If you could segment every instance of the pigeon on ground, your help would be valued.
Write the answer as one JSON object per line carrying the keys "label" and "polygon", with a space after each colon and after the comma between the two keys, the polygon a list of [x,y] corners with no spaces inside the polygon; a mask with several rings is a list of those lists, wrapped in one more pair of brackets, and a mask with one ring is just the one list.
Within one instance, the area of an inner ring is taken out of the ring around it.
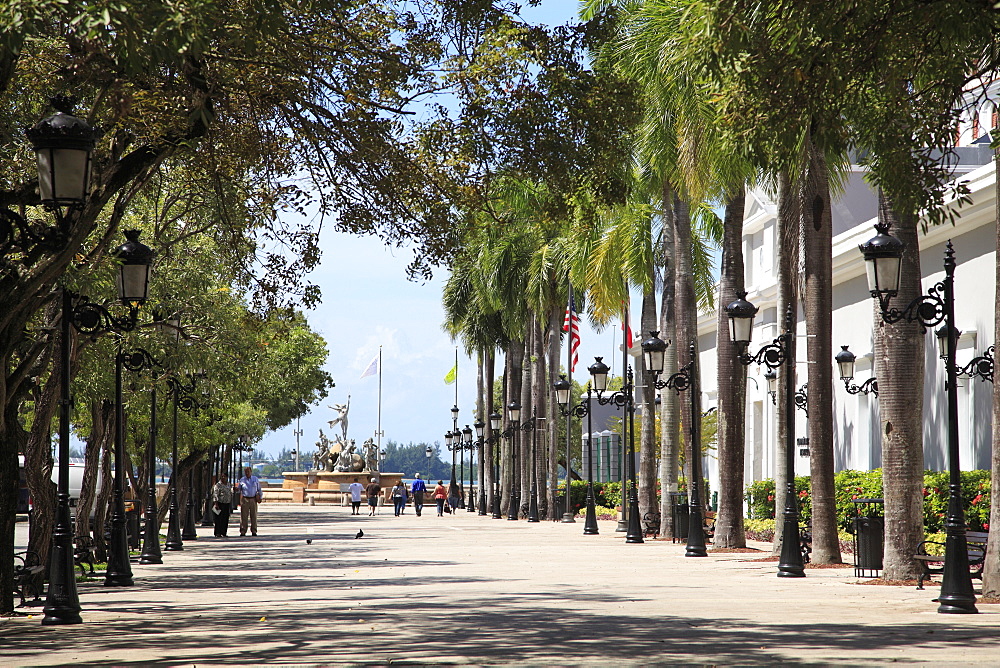
{"label": "pigeon on ground", "polygon": [[364,535],[363,530],[361,530],[359,529],[358,533],[355,535],[355,539],[359,539],[363,537]]}
{"label": "pigeon on ground", "polygon": [[312,543],[312,539],[310,538],[306,540],[307,545]]}

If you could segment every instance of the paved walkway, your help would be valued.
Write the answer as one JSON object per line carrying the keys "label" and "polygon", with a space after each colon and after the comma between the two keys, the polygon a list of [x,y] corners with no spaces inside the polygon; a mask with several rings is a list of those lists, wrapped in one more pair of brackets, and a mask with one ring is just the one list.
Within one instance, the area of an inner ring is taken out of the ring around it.
{"label": "paved walkway", "polygon": [[41,628],[39,608],[35,617],[0,620],[0,665],[256,665],[516,664],[533,666],[690,664],[701,665],[865,665],[900,662],[940,665],[1000,665],[1000,606],[980,605],[980,615],[942,615],[935,613],[937,590],[857,585],[852,569],[809,570],[807,579],[778,579],[773,562],[752,562],[753,555],[714,555],[701,559],[683,557],[683,547],[663,540],[628,546],[611,522],[602,522],[600,536],[582,536],[582,524],[496,520],[461,511],[455,516],[395,516],[386,508],[376,517],[353,517],[342,507],[262,505],[260,537],[190,540],[182,553],[165,553],[163,566],[134,566],[135,588],[107,589],[98,581],[80,585],[84,625]]}

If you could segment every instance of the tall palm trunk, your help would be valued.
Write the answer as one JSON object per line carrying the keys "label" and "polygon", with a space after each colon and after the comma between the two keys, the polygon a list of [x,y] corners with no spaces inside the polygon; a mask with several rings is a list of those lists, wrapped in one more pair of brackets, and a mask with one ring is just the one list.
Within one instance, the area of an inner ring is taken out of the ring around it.
{"label": "tall palm trunk", "polygon": [[[506,392],[504,400],[505,404],[502,411],[505,425],[510,426],[509,419],[509,412],[505,409],[512,401],[516,401],[523,406],[521,392],[523,377],[523,363],[525,352],[525,342],[521,340],[512,340],[507,355],[507,367],[505,373]],[[514,446],[517,441],[517,435],[514,435],[504,441],[502,448],[503,474],[503,508],[505,512],[509,505],[511,496],[519,487],[521,478],[519,471],[515,470],[513,458]]]}
{"label": "tall palm trunk", "polygon": [[[798,306],[798,285],[800,249],[799,242],[800,233],[799,183],[793,183],[787,172],[782,172],[779,177],[777,228],[778,244],[778,312],[779,324],[790,309],[797,322]],[[781,498],[781,491],[786,489],[787,483],[784,466],[780,464],[786,460],[787,447],[794,447],[787,432],[787,411],[796,411],[795,407],[779,400],[776,406],[776,437],[774,461],[779,463],[774,474],[776,498]],[[780,554],[783,536],[783,523],[778,521],[775,528],[775,537],[772,549],[774,554]],[[785,374],[794,373],[795,367],[793,359],[790,363],[779,368],[778,387],[785,387]],[[779,500],[775,508],[783,506]]]}
{"label": "tall palm trunk", "polygon": [[[676,272],[675,276],[676,328],[676,337],[673,344],[675,348],[679,367],[683,367],[691,361],[690,344],[695,343],[695,355],[697,355],[697,317],[698,311],[693,280],[692,235],[689,203],[679,196],[675,196],[674,208],[675,214],[675,244]],[[692,401],[684,400],[679,403],[681,421],[684,428],[684,440],[687,444],[685,467],[685,477],[690,481],[690,474],[693,457],[701,457],[701,443],[690,443],[691,421],[701,417],[692,410]]]}
{"label": "tall palm trunk", "polygon": [[801,206],[804,239],[805,272],[805,311],[807,335],[809,439],[812,510],[812,560],[818,564],[842,562],[839,546],[834,479],[833,435],[830,426],[833,422],[832,395],[833,388],[832,315],[832,216],[828,170],[824,154],[810,141],[808,146],[809,166]]}
{"label": "tall palm trunk", "polygon": [[[924,354],[925,336],[920,325],[904,321],[891,326],[883,322],[877,302],[873,310],[875,370],[878,381],[885,526],[884,577],[894,579],[907,579],[919,577],[920,568],[913,556],[919,543],[923,540],[923,422],[922,417],[925,364]],[[899,293],[894,301],[906,305],[922,293],[917,217],[912,215],[897,215],[890,202],[880,190],[879,195],[879,222],[892,225],[892,233],[906,244],[901,265]]]}
{"label": "tall palm trunk", "polygon": [[[663,536],[674,535],[673,516],[674,499],[669,494],[677,491],[679,464],[679,418],[677,394],[671,390],[661,391],[661,436],[659,477],[661,485],[660,511],[661,515],[661,532]],[[662,201],[663,208],[662,259],[662,288],[660,318],[661,337],[667,341],[677,341],[675,325],[675,301],[676,285],[674,251],[675,243],[673,192],[668,183],[664,181]],[[677,345],[672,344],[665,351],[663,377],[668,377],[677,371]]]}
{"label": "tall palm trunk", "polygon": [[[1000,528],[1000,389],[994,381],[993,386],[992,423],[991,486],[990,526]],[[985,564],[983,570],[983,596],[1000,597],[1000,529],[989,532]],[[1000,341],[1000,302],[1000,176],[996,180],[995,192],[996,258],[996,280],[995,300],[994,341]],[[994,165],[995,175],[1000,175],[1000,148],[999,146],[994,153]],[[997,138],[1000,127],[994,126],[993,137]],[[993,361],[1000,364],[1000,356]]]}
{"label": "tall palm trunk", "polygon": [[[723,548],[741,548],[746,546],[743,515],[745,432],[746,367],[738,360],[736,345],[731,341],[727,314],[720,308],[718,314],[716,351],[717,356],[718,420],[719,501],[714,540],[716,546]],[[736,293],[744,289],[744,263],[742,247],[742,229],[746,192],[741,188],[728,197],[723,232],[723,242],[720,271],[719,304],[724,305],[736,298]]]}
{"label": "tall palm trunk", "polygon": [[[485,448],[483,443],[473,452],[474,467],[470,474],[470,488],[469,493],[474,496],[477,504],[479,500],[478,492],[485,489],[485,473],[484,468]],[[485,406],[484,388],[485,380],[485,353],[480,348],[477,352],[477,382],[476,405],[476,419],[483,423],[488,422]],[[478,434],[474,432],[473,436],[478,444]]]}
{"label": "tall palm trunk", "polygon": [[[532,410],[532,378],[533,366],[531,359],[533,348],[535,330],[534,315],[530,314],[527,327],[528,335],[525,342],[524,361],[522,368],[522,382],[519,401],[522,407],[521,412],[521,424],[526,424],[531,420]],[[519,517],[526,516],[529,502],[531,461],[531,436],[532,432],[522,429],[519,434],[518,469],[520,497]]]}
{"label": "tall palm trunk", "polygon": [[498,408],[494,406],[493,389],[495,382],[495,351],[491,348],[485,355],[485,386],[483,392],[484,411],[481,418],[485,425],[483,454],[484,478],[488,500],[487,513],[492,510],[496,493],[496,478],[494,466],[496,454],[494,449],[500,447],[493,441],[497,438],[492,429],[490,417]]}
{"label": "tall palm trunk", "polygon": [[[546,498],[548,462],[548,434],[546,412],[548,390],[546,381],[547,377],[547,362],[544,333],[542,329],[542,314],[536,314],[533,320],[533,334],[531,404],[537,418],[530,433],[529,448],[529,461],[533,464],[537,495],[539,518],[547,516],[548,507]],[[531,479],[528,483],[530,489]]]}
{"label": "tall palm trunk", "polygon": [[[640,514],[643,518],[657,509],[656,492],[656,445],[655,422],[656,412],[655,397],[656,393],[651,375],[647,373],[643,357],[639,357],[636,361],[637,370],[635,383],[640,386],[639,397],[641,404],[640,452],[638,472],[638,494]],[[650,275],[643,291],[642,306],[640,321],[640,340],[646,339],[650,331],[657,329],[656,301],[652,274],[654,269],[650,266]]]}
{"label": "tall palm trunk", "polygon": [[[548,377],[545,383],[548,399],[547,425],[548,443],[548,469],[549,482],[546,496],[549,520],[559,520],[566,508],[556,506],[556,497],[558,485],[559,447],[564,441],[560,437],[556,395],[553,384],[559,373],[560,338],[559,334],[564,314],[558,309],[550,309],[547,335],[548,369]],[[570,479],[568,460],[566,466],[567,487]]]}

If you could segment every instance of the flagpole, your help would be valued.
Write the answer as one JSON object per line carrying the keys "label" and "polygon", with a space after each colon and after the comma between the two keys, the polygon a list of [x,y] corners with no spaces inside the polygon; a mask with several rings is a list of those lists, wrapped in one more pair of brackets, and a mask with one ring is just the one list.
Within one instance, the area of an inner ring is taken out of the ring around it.
{"label": "flagpole", "polygon": [[[571,416],[567,414],[566,421],[565,481],[565,493],[566,505],[562,523],[575,523],[575,517],[572,510],[571,495],[571,439],[572,421]],[[567,313],[568,325],[566,340],[567,358],[567,377],[572,391],[572,376],[573,366],[572,362],[573,352],[573,334],[575,306],[574,304],[572,283],[568,281],[568,309]],[[576,405],[576,397],[572,397],[570,405]]]}
{"label": "flagpole", "polygon": [[382,435],[381,424],[381,409],[382,387],[382,347],[380,344],[378,355],[378,391],[377,414],[377,430],[376,432],[377,444],[376,460],[379,464],[379,470],[381,470],[381,439]]}

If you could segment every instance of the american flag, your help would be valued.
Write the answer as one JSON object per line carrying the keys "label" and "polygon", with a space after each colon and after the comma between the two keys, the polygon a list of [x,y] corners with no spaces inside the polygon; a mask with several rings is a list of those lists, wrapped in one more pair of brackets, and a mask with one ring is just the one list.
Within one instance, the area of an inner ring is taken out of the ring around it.
{"label": "american flag", "polygon": [[575,307],[575,300],[571,295],[569,301],[566,311],[562,331],[569,332],[569,342],[572,359],[570,367],[570,372],[575,371],[575,367],[578,361],[578,351],[581,340],[579,330],[579,326],[580,320]]}

